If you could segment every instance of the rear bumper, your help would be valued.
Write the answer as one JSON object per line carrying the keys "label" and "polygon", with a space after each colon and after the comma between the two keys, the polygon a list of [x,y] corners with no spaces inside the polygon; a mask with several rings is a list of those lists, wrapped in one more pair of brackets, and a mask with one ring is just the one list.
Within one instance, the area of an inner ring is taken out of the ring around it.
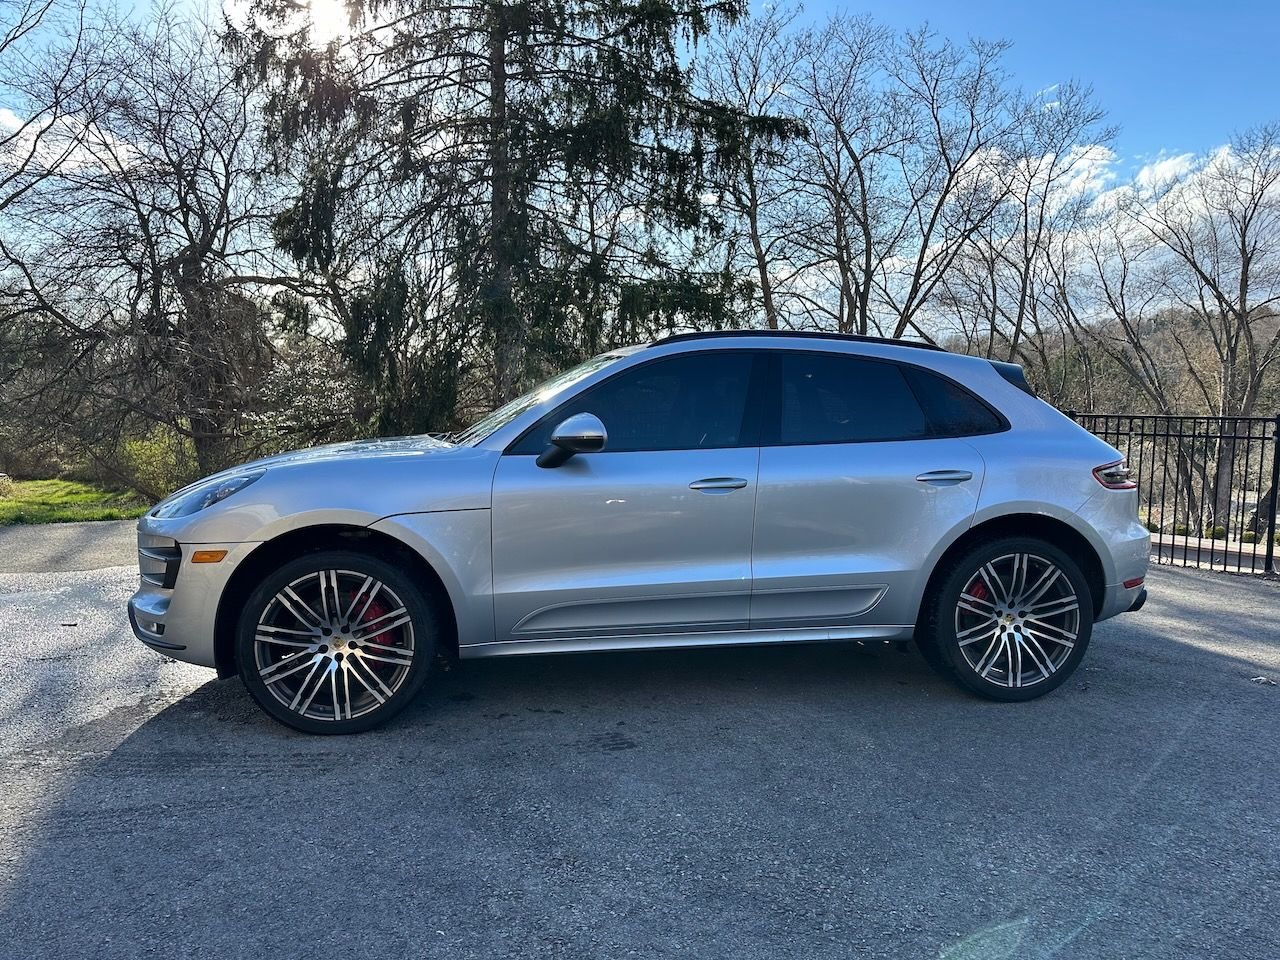
{"label": "rear bumper", "polygon": [[1100,621],[1141,607],[1139,597],[1146,592],[1142,581],[1147,571],[1150,553],[1150,534],[1137,518],[1136,491],[1099,490],[1077,513],[1087,526],[1087,532],[1097,551],[1105,585],[1096,620]]}

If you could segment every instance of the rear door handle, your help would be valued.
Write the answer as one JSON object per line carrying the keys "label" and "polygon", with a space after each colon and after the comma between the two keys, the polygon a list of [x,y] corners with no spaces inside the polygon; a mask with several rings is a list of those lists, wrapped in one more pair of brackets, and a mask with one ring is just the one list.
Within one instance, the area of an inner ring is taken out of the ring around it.
{"label": "rear door handle", "polygon": [[725,492],[745,488],[749,482],[744,478],[722,477],[714,477],[694,481],[689,484],[690,489],[706,492]]}
{"label": "rear door handle", "polygon": [[925,471],[916,477],[917,481],[928,483],[957,483],[971,480],[973,476],[972,471],[962,470],[944,470]]}

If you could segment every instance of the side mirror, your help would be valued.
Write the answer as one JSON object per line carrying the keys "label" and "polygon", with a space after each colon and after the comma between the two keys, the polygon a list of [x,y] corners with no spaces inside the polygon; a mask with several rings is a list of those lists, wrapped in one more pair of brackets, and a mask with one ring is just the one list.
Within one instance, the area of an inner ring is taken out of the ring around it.
{"label": "side mirror", "polygon": [[564,420],[553,430],[548,447],[538,457],[536,462],[539,467],[552,468],[560,466],[575,454],[598,452],[604,450],[607,440],[607,431],[599,418],[589,413],[578,413]]}

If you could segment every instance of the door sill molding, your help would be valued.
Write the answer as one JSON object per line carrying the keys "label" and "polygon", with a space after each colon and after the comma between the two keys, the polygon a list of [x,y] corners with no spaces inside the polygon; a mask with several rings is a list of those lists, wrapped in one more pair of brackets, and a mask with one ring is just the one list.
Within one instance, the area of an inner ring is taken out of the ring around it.
{"label": "door sill molding", "polygon": [[871,639],[878,640],[910,640],[915,628],[913,624],[858,626],[677,633],[657,635],[636,635],[596,638],[592,637],[496,641],[461,645],[458,654],[463,659],[511,655],[653,649],[668,649],[690,647],[739,646]]}

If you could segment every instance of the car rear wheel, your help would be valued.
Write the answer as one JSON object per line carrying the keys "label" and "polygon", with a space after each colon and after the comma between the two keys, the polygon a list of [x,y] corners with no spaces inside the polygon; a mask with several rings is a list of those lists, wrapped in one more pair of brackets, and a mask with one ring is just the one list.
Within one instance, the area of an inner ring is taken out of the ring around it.
{"label": "car rear wheel", "polygon": [[249,597],[238,625],[237,656],[241,676],[251,695],[266,712],[283,723],[309,733],[331,734],[360,732],[384,723],[406,706],[422,686],[434,657],[438,623],[429,597],[400,570],[381,559],[357,552],[336,550],[314,553],[287,563],[265,578]]}
{"label": "car rear wheel", "polygon": [[921,642],[930,646],[928,659],[964,688],[986,698],[1003,701],[1025,701],[1044,695],[1064,683],[1078,667],[1090,640],[1093,621],[1093,603],[1088,583],[1075,560],[1049,542],[1031,538],[1008,538],[979,545],[958,558],[927,602]]}

